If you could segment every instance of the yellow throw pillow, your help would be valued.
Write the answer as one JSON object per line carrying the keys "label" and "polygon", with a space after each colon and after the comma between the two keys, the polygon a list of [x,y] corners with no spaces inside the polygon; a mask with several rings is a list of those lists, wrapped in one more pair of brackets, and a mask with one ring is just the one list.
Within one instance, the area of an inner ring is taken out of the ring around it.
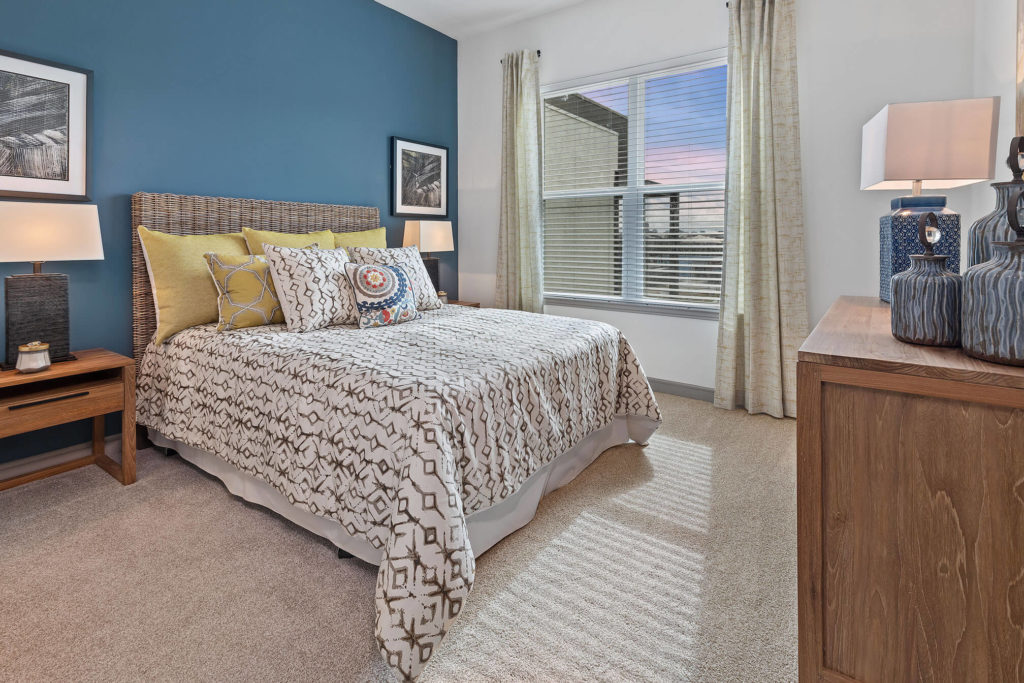
{"label": "yellow throw pillow", "polygon": [[218,331],[222,331],[284,322],[284,316],[265,256],[249,255],[243,256],[208,253],[204,256],[219,293],[218,300],[219,318]]}
{"label": "yellow throw pillow", "polygon": [[264,255],[263,244],[269,244],[289,248],[305,248],[314,242],[326,248],[330,248],[334,241],[334,234],[328,230],[305,233],[286,233],[271,231],[255,230],[243,226],[242,230],[249,252],[254,255]]}
{"label": "yellow throw pillow", "polygon": [[334,233],[334,248],[363,247],[386,248],[386,227],[381,227],[376,229],[354,232]]}
{"label": "yellow throw pillow", "polygon": [[166,234],[139,226],[138,230],[154,295],[157,320],[156,343],[160,344],[179,331],[198,325],[218,321],[217,301],[218,293],[204,258],[204,253],[211,252],[226,255],[248,256],[245,241],[241,233],[183,236]]}

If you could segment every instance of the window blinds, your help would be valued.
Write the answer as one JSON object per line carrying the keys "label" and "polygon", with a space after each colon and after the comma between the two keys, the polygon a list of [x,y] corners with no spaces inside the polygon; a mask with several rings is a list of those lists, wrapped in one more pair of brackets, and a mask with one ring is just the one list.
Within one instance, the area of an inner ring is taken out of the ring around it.
{"label": "window blinds", "polygon": [[717,309],[720,294],[723,244],[726,114],[725,65],[706,66],[645,75],[571,91],[546,94],[544,105],[544,256],[545,295],[551,298],[575,298],[655,305]]}

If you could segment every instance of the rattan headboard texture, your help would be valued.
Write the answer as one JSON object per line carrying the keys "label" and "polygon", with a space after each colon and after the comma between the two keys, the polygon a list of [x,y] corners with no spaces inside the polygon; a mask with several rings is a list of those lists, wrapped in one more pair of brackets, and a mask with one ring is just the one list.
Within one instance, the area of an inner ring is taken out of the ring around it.
{"label": "rattan headboard texture", "polygon": [[328,229],[334,232],[350,232],[380,228],[379,213],[377,207],[368,207],[232,198],[146,193],[132,195],[132,225],[133,351],[137,366],[156,329],[156,316],[147,268],[136,228],[141,225],[153,230],[178,235],[200,235],[239,232],[242,227],[293,233],[302,233]]}

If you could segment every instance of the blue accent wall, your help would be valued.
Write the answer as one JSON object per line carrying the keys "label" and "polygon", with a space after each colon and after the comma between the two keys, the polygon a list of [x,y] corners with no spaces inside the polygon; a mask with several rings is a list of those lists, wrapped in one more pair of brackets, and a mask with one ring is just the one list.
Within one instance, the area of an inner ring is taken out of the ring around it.
{"label": "blue accent wall", "polygon": [[[105,347],[131,356],[130,245],[130,194],[139,191],[243,197],[378,206],[391,246],[401,245],[403,219],[390,216],[390,135],[449,146],[449,217],[457,217],[457,45],[453,39],[370,0],[3,0],[0,4],[0,49],[93,70],[90,196],[99,209],[106,260],[47,264],[46,270],[70,275],[71,348]],[[88,440],[88,425],[80,424],[0,440],[0,463]],[[441,255],[441,286],[457,297],[457,252]],[[0,276],[30,271],[29,264],[0,264]]]}

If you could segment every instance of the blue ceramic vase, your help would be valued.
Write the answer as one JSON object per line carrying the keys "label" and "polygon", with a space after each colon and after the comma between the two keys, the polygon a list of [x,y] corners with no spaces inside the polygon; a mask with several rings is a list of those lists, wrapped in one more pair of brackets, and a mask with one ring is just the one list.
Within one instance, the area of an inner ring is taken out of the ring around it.
{"label": "blue ceramic vase", "polygon": [[1010,196],[1024,185],[1019,181],[995,183],[991,184],[997,195],[996,206],[994,210],[974,223],[969,230],[967,255],[969,268],[989,260],[992,255],[992,243],[1013,241],[1016,237],[1007,220],[1007,207]]}
{"label": "blue ceramic vase", "polygon": [[960,341],[961,325],[960,315],[962,286],[961,276],[946,269],[947,256],[934,254],[934,245],[941,237],[937,216],[933,211],[920,215],[918,226],[918,239],[924,247],[924,253],[910,255],[910,268],[895,275],[891,278],[891,329],[894,337],[905,342],[936,346],[958,346]]}
{"label": "blue ceramic vase", "polygon": [[964,277],[962,332],[962,342],[965,353],[976,358],[1004,364],[1024,366],[1024,231],[1018,218],[1018,211],[1024,192],[1024,187],[1016,189],[1010,199],[1007,208],[1007,221],[1017,237],[1014,242],[993,242],[992,247],[992,258],[969,269]]}
{"label": "blue ceramic vase", "polygon": [[988,261],[992,258],[992,244],[996,242],[1013,242],[1017,236],[1008,222],[1007,208],[1016,192],[1024,187],[1023,171],[1020,164],[1021,156],[1024,151],[1024,137],[1019,136],[1012,138],[1006,164],[1012,175],[1012,181],[991,184],[997,195],[996,206],[994,210],[974,223],[969,230],[967,255],[969,268]]}

